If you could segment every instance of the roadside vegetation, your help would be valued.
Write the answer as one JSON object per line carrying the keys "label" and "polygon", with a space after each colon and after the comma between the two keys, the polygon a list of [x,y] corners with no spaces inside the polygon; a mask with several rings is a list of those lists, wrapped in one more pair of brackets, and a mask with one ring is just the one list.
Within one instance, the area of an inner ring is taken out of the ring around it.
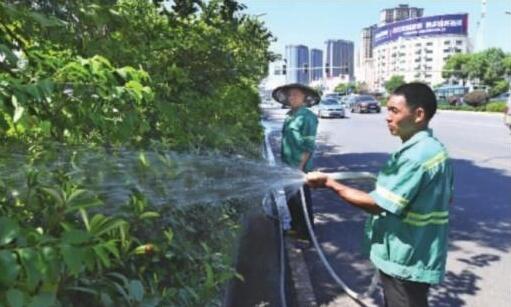
{"label": "roadside vegetation", "polygon": [[233,0],[177,0],[170,4],[163,1],[112,0],[107,1],[9,0],[0,2],[0,137],[4,150],[18,148],[19,157],[1,155],[1,168],[5,175],[7,161],[16,161],[23,176],[15,179],[0,178],[0,306],[221,306],[222,292],[227,281],[239,277],[233,268],[236,239],[246,205],[232,201],[218,205],[194,204],[178,208],[171,203],[156,204],[140,190],[133,190],[125,203],[110,204],[95,191],[84,189],[85,178],[77,178],[69,168],[45,168],[46,164],[59,158],[64,165],[73,165],[72,157],[61,157],[60,146],[81,146],[114,155],[121,150],[140,151],[138,175],[157,171],[145,160],[144,151],[149,150],[205,153],[218,152],[257,157],[262,136],[259,120],[257,85],[266,74],[267,63],[275,57],[267,50],[273,37],[260,21],[243,13],[244,6]]}

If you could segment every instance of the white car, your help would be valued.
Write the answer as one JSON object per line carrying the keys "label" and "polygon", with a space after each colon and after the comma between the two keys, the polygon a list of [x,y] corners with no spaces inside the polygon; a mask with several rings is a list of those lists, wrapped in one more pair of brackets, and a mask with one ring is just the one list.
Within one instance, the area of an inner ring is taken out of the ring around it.
{"label": "white car", "polygon": [[337,99],[333,99],[329,98],[331,99],[322,99],[318,105],[314,107],[313,112],[315,112],[319,118],[330,117],[328,118],[337,117],[343,118],[346,116],[345,112],[345,108]]}

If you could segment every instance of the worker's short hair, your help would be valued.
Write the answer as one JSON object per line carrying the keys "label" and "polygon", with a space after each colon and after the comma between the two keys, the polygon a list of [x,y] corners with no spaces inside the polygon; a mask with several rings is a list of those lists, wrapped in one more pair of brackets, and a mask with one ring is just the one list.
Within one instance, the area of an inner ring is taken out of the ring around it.
{"label": "worker's short hair", "polygon": [[407,106],[414,110],[420,107],[424,109],[426,117],[428,121],[435,115],[437,108],[437,101],[436,96],[431,88],[427,85],[423,83],[419,82],[413,82],[409,83],[406,83],[400,86],[393,91],[392,95],[398,96],[402,96],[405,98]]}

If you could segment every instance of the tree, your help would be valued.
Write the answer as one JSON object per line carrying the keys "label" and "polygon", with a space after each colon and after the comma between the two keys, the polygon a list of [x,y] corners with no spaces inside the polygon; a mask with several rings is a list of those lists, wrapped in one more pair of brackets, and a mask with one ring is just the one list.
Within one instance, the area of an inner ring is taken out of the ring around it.
{"label": "tree", "polygon": [[464,85],[469,75],[468,64],[472,58],[470,54],[458,53],[460,54],[454,54],[453,56],[449,57],[447,61],[444,65],[442,75],[445,78],[450,78],[452,77],[463,80],[462,81]]}
{"label": "tree", "polygon": [[356,92],[360,94],[368,94],[370,92],[368,84],[364,82],[357,82],[356,88]]}
{"label": "tree", "polygon": [[462,80],[464,85],[467,80],[476,81],[482,84],[490,87],[490,95],[496,95],[500,93],[504,87],[502,82],[511,72],[511,54],[504,53],[501,49],[495,48],[491,48],[480,52],[471,54],[456,54],[449,58],[443,68],[443,77],[448,78],[453,77]]}
{"label": "tree", "polygon": [[346,94],[349,92],[356,92],[356,84],[354,83],[340,83],[335,87],[334,91],[339,93]]}
{"label": "tree", "polygon": [[386,90],[389,94],[391,93],[397,88],[401,85],[405,83],[404,76],[400,75],[393,75],[389,80],[385,82],[384,86]]}

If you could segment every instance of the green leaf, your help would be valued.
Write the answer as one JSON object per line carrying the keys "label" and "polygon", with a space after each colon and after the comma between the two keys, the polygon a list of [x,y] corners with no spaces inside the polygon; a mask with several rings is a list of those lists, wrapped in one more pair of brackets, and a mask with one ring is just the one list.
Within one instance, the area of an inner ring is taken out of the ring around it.
{"label": "green leaf", "polygon": [[110,295],[107,293],[102,292],[100,295],[100,300],[103,306],[114,306],[114,303]]}
{"label": "green leaf", "polygon": [[137,302],[141,302],[143,300],[144,294],[144,289],[142,283],[138,280],[131,280],[128,287],[129,291],[129,294],[130,298]]}
{"label": "green leaf", "polygon": [[128,295],[123,287],[116,282],[112,282],[112,284],[116,289],[118,293],[118,294],[122,295],[122,296],[128,304],[130,303],[130,299],[129,299]]}
{"label": "green leaf", "polygon": [[214,286],[214,274],[211,265],[210,266],[207,262],[205,265],[206,275],[206,280],[205,284],[206,288],[210,289],[211,288]]}
{"label": "green leaf", "polygon": [[74,191],[67,197],[66,202],[70,205],[72,205],[74,200],[81,196],[87,192],[87,190],[82,189],[78,189]]}
{"label": "green leaf", "polygon": [[81,272],[82,268],[82,264],[85,256],[85,252],[83,248],[70,246],[72,245],[63,244],[61,246],[61,250],[63,257],[65,263],[72,275],[76,275]]}
{"label": "green leaf", "polygon": [[20,265],[18,264],[16,254],[10,251],[6,250],[0,250],[0,284],[7,286],[9,286],[16,281],[20,270]]}
{"label": "green leaf", "polygon": [[111,240],[102,245],[107,249],[107,250],[117,258],[119,259],[120,257],[119,251],[116,244],[117,240]]}
{"label": "green leaf", "polygon": [[108,255],[103,248],[103,246],[101,245],[96,245],[98,246],[94,246],[93,249],[96,255],[97,255],[104,267],[109,268],[111,265],[111,263]]}
{"label": "green leaf", "polygon": [[43,191],[50,196],[51,196],[56,203],[56,204],[60,206],[64,204],[64,199],[61,192],[56,189],[48,188],[41,188],[42,192]]}
{"label": "green leaf", "polygon": [[8,244],[12,242],[18,235],[20,230],[19,227],[18,223],[14,220],[7,217],[0,217],[0,246],[3,246]]}
{"label": "green leaf", "polygon": [[157,212],[150,211],[142,213],[139,217],[141,219],[145,219],[156,218],[160,217],[160,214]]}
{"label": "green leaf", "polygon": [[109,272],[111,273],[107,273],[107,275],[112,277],[116,278],[121,281],[124,286],[127,286],[128,284],[128,279],[123,275],[119,273],[115,272]]}
{"label": "green leaf", "polygon": [[56,300],[55,296],[53,293],[43,292],[44,293],[40,293],[33,297],[28,307],[50,307],[54,305]]}
{"label": "green leaf", "polygon": [[170,244],[172,242],[174,235],[174,233],[172,229],[170,227],[168,230],[164,231],[164,234]]}
{"label": "green leaf", "polygon": [[7,291],[6,295],[7,301],[10,307],[23,307],[24,303],[24,297],[23,292],[18,289],[14,288],[12,288]]}
{"label": "green leaf", "polygon": [[78,245],[86,242],[91,240],[92,236],[87,232],[81,230],[71,229],[72,230],[65,231],[63,235],[62,236],[62,241],[65,243]]}
{"label": "green leaf", "polygon": [[59,277],[60,271],[60,267],[61,259],[57,249],[51,246],[46,246],[42,248],[42,254],[43,260],[46,264],[46,268],[44,273],[45,275],[46,281],[56,281]]}
{"label": "green leaf", "polygon": [[41,254],[33,248],[23,248],[18,250],[19,256],[26,275],[26,283],[29,290],[33,290],[37,287],[39,283],[43,278],[43,272],[46,271],[46,264],[43,259]]}
{"label": "green leaf", "polygon": [[100,236],[106,233],[115,229],[118,229],[127,225],[126,221],[119,219],[114,219],[106,217],[100,214],[96,214],[90,222],[90,232],[96,236]]}

